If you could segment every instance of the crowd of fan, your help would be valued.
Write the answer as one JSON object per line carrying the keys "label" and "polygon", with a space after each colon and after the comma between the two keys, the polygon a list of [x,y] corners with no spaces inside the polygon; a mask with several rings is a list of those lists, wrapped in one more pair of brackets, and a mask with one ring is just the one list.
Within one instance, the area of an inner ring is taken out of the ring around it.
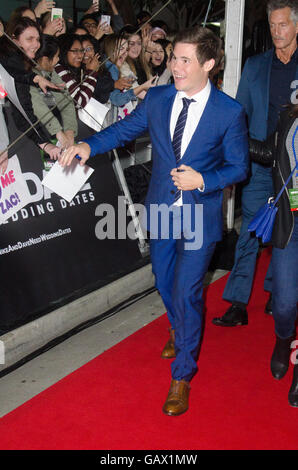
{"label": "crowd of fan", "polygon": [[[150,21],[150,15],[146,12],[141,12],[137,17],[136,24],[125,24],[117,9],[113,0],[108,0],[110,7],[111,25],[100,21],[101,15],[96,4],[92,4],[77,25],[63,18],[51,19],[51,10],[55,3],[48,0],[41,0],[34,11],[27,6],[21,6],[14,10],[6,23],[0,20],[0,65],[14,79],[17,95],[28,119],[13,105],[12,114],[18,131],[25,132],[28,128],[28,120],[35,125],[37,132],[31,131],[26,134],[52,159],[57,159],[62,149],[71,145],[80,138],[78,134],[78,111],[85,108],[92,98],[109,107],[120,107],[130,103],[133,109],[145,96],[149,87],[170,83],[172,79],[169,65],[172,48],[171,36],[167,25],[160,21]],[[0,171],[4,172],[7,166],[7,153],[3,147],[0,151]],[[4,123],[1,105],[1,119]],[[7,131],[2,127],[2,133]]]}

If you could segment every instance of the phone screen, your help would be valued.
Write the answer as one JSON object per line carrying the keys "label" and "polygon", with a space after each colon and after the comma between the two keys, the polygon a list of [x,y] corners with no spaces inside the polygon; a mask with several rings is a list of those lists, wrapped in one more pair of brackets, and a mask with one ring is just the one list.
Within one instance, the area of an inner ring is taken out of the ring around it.
{"label": "phone screen", "polygon": [[110,21],[111,17],[108,15],[101,15],[101,17],[100,24],[105,23],[108,25],[110,25]]}
{"label": "phone screen", "polygon": [[51,21],[52,21],[57,18],[62,18],[63,16],[63,9],[56,8],[52,8],[51,15]]}

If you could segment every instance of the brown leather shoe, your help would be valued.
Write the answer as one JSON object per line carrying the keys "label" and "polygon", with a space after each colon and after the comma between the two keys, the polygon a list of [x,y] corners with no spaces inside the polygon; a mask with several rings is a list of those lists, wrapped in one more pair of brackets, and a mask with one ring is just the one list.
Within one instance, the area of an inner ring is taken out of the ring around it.
{"label": "brown leather shoe", "polygon": [[161,357],[164,358],[169,359],[174,358],[176,357],[175,350],[175,330],[171,328],[169,328],[170,338],[166,344],[162,352]]}
{"label": "brown leather shoe", "polygon": [[170,388],[167,399],[162,409],[165,414],[173,416],[177,416],[187,411],[188,409],[188,402],[190,387],[189,382],[182,380],[176,380],[172,379]]}

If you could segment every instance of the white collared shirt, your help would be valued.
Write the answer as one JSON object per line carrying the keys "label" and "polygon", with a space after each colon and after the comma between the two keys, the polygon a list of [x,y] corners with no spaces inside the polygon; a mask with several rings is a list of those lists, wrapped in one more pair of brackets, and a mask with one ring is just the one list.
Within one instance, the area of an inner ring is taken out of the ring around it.
{"label": "white collared shirt", "polygon": [[[209,79],[207,83],[202,90],[191,97],[195,102],[191,103],[188,109],[188,114],[186,123],[184,131],[182,138],[181,147],[181,159],[184,154],[191,139],[198,125],[204,110],[210,94],[211,90],[211,85]],[[170,122],[170,133],[172,140],[177,120],[182,109],[183,105],[182,99],[185,97],[190,98],[186,93],[182,91],[178,91],[175,98],[173,105]],[[176,203],[176,205],[182,205],[182,196]]]}

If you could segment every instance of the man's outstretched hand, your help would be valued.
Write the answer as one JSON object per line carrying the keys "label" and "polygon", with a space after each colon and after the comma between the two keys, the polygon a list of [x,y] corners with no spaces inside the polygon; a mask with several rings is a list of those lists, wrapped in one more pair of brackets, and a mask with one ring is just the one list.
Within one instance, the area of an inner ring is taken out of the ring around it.
{"label": "man's outstretched hand", "polygon": [[80,165],[83,166],[89,158],[90,156],[91,151],[90,146],[86,143],[81,143],[69,147],[69,148],[63,150],[59,159],[59,163],[64,167],[69,166],[74,158],[77,156],[80,160]]}

